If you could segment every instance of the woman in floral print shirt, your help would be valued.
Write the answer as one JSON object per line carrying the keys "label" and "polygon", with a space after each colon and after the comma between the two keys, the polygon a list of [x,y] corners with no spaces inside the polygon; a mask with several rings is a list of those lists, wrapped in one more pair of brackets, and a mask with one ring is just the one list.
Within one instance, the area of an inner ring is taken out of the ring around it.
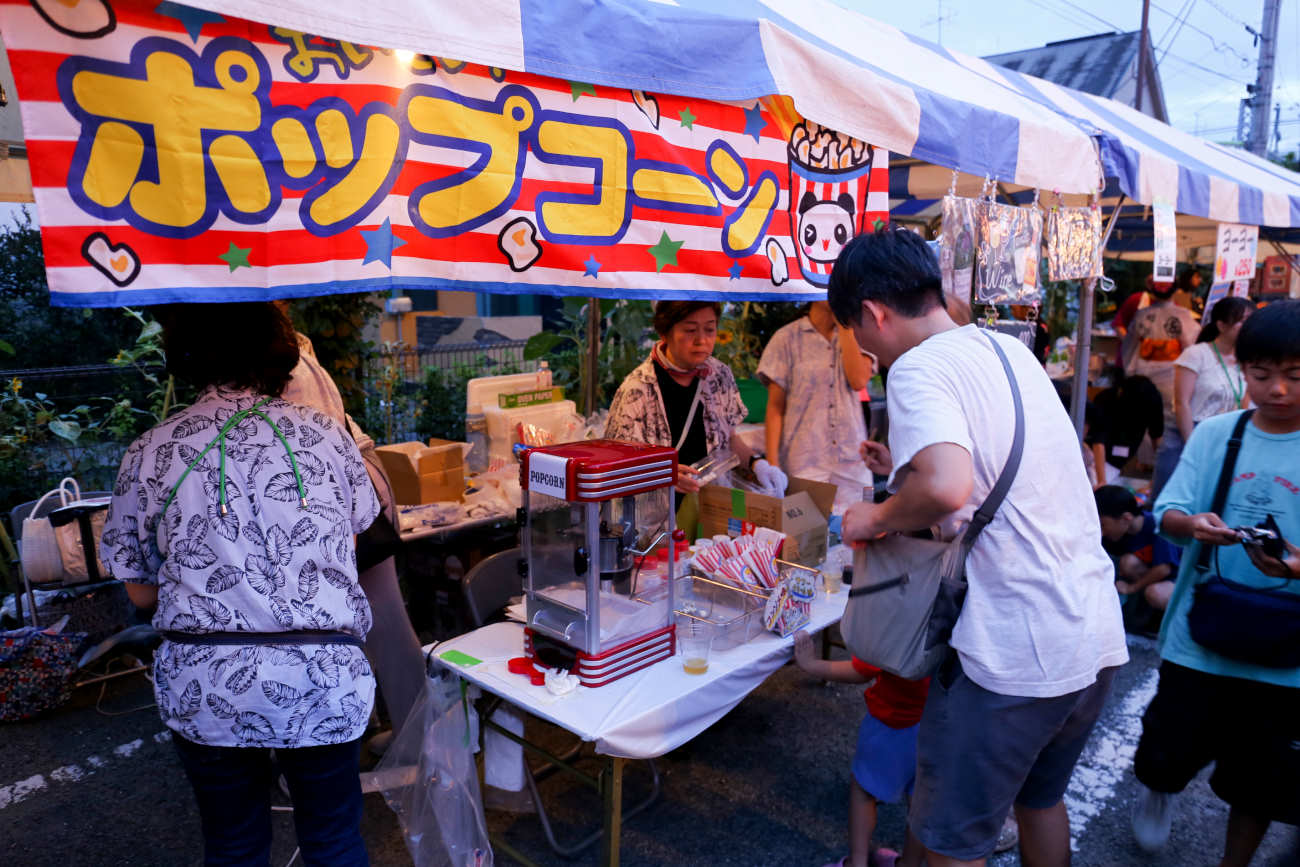
{"label": "woman in floral print shirt", "polygon": [[291,790],[300,847],[307,863],[367,864],[360,832],[359,743],[373,705],[375,682],[360,645],[371,625],[370,605],[357,583],[354,537],[374,521],[379,505],[358,451],[348,433],[324,413],[279,399],[299,357],[296,338],[285,316],[270,303],[182,305],[160,310],[170,371],[202,389],[196,402],[136,439],[123,459],[102,541],[102,557],[139,607],[156,609],[152,621],[165,637],[154,662],[156,700],[198,799],[208,863],[267,863],[270,850],[271,747]]}
{"label": "woman in floral print shirt", "polygon": [[[679,456],[679,493],[693,493],[700,488],[695,471],[689,466],[710,454],[729,447],[745,463],[756,457],[752,449],[734,432],[747,413],[730,367],[712,357],[721,305],[714,301],[661,301],[655,305],[654,326],[661,338],[648,358],[625,378],[613,399],[605,434],[609,438],[678,448]],[[693,414],[690,409],[697,399],[699,404]]]}

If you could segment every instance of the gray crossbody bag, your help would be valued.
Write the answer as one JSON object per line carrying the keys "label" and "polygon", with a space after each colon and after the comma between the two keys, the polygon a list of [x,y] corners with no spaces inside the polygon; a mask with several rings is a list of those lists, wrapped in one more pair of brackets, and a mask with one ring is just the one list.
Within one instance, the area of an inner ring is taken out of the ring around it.
{"label": "gray crossbody bag", "polygon": [[848,649],[862,661],[904,678],[917,680],[933,673],[949,653],[949,641],[967,591],[965,568],[967,556],[984,528],[991,522],[1015,479],[1022,458],[1025,430],[1024,412],[1019,386],[1006,354],[991,335],[986,334],[1007,375],[1015,411],[1015,430],[1010,453],[996,483],[963,532],[951,541],[943,542],[893,534],[855,551],[853,583],[840,629]]}

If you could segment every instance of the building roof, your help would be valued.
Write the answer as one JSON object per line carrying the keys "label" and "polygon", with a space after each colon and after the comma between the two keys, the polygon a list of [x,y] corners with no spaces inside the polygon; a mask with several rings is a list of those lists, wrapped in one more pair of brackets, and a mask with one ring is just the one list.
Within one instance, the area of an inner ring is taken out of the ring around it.
{"label": "building roof", "polygon": [[[1094,95],[1116,99],[1134,106],[1136,89],[1136,61],[1140,43],[1140,30],[1123,33],[1113,32],[1053,42],[1041,47],[984,57],[989,62]],[[1167,116],[1162,90],[1152,48],[1148,42],[1148,69],[1153,71],[1142,111],[1167,123]]]}

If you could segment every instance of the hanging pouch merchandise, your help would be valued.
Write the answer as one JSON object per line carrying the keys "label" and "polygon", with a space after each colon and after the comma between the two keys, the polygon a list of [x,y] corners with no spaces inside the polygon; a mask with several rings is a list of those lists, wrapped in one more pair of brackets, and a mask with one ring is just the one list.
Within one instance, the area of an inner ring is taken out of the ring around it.
{"label": "hanging pouch merchandise", "polygon": [[942,227],[940,237],[940,266],[945,296],[951,301],[957,302],[962,309],[970,309],[973,269],[975,261],[976,219],[978,200],[959,197],[951,192],[943,198],[942,213]]}
{"label": "hanging pouch merchandise", "polygon": [[1100,257],[1098,256],[1102,231],[1101,209],[1094,207],[1066,207],[1057,205],[1048,212],[1046,229],[1048,272],[1048,279],[1053,281],[1086,279],[1100,276]]}
{"label": "hanging pouch merchandise", "polygon": [[978,241],[974,282],[976,304],[1015,304],[1034,305],[1042,299],[1038,273],[1043,226],[1042,212],[1036,207],[1025,208],[983,200],[978,203],[976,219]]}
{"label": "hanging pouch merchandise", "polygon": [[[1218,565],[1217,546],[1202,545],[1196,568],[1205,578],[1196,585],[1192,605],[1188,613],[1189,632],[1196,643],[1224,657],[1265,668],[1282,669],[1300,667],[1300,591],[1300,579],[1281,579],[1277,586],[1265,588],[1251,586],[1221,575]],[[1231,435],[1210,510],[1214,514],[1222,514],[1240,450],[1246,426],[1253,414],[1253,409],[1240,415]]]}
{"label": "hanging pouch merchandise", "polygon": [[963,604],[967,586],[965,560],[985,527],[992,521],[1016,477],[1023,450],[1025,430],[1024,410],[1019,387],[1005,352],[992,335],[986,334],[1007,375],[1015,412],[1015,426],[1011,450],[996,483],[963,532],[951,541],[943,542],[894,534],[870,543],[855,552],[852,586],[840,628],[847,647],[859,659],[903,678],[916,679],[930,675],[950,652],[949,640]]}

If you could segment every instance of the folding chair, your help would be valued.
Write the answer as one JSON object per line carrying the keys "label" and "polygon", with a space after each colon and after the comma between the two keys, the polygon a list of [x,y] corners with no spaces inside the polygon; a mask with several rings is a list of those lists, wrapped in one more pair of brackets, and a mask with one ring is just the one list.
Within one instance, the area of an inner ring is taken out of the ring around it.
{"label": "folding chair", "polygon": [[[73,683],[74,688],[150,670],[146,663],[137,663],[122,671],[100,674],[86,672],[86,667],[118,650],[142,650],[155,648],[162,639],[152,626],[128,624],[86,650],[79,662],[80,676],[74,676]],[[79,592],[90,592],[113,589],[117,583],[115,579],[70,586],[57,582],[33,583],[22,568],[20,559],[13,564],[21,576],[22,588],[15,593],[16,610],[20,622],[27,618],[32,626],[40,626],[34,590],[73,589]],[[58,499],[48,498],[43,502],[35,500],[20,504],[10,511],[10,521],[19,556],[22,548],[22,528],[26,519],[44,517],[62,505]],[[81,491],[81,498],[86,500],[112,497],[112,491]],[[27,599],[28,612],[25,619],[20,599],[25,592]]]}

